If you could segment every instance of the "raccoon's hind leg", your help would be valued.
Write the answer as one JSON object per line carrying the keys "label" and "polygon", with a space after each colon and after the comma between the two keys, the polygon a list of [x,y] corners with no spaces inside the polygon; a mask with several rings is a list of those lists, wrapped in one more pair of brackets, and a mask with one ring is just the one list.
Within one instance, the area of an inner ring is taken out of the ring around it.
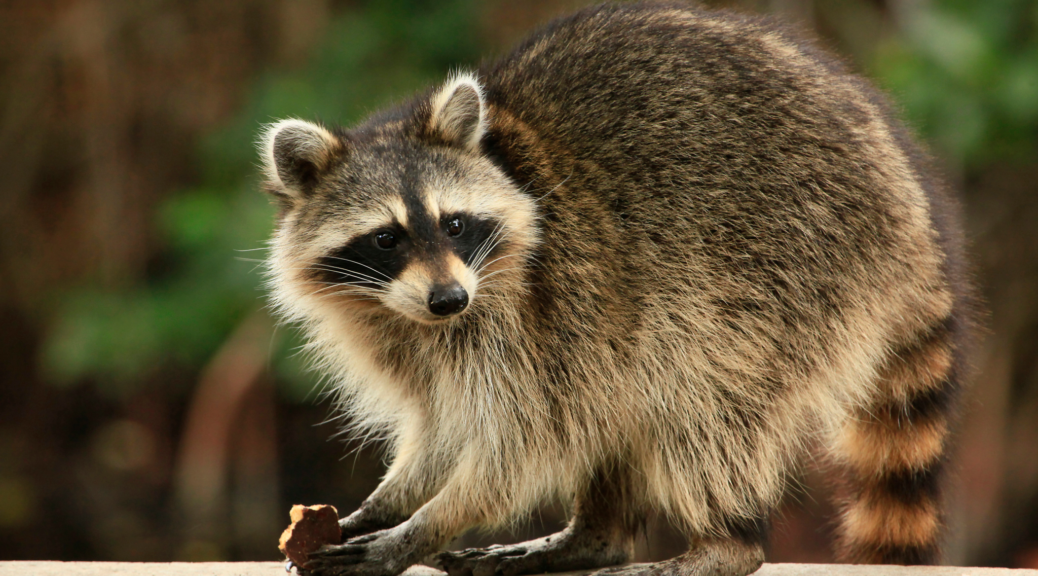
{"label": "raccoon's hind leg", "polygon": [[638,492],[631,489],[632,473],[623,466],[616,465],[602,468],[579,493],[575,501],[575,514],[569,525],[561,532],[542,538],[513,545],[493,546],[483,549],[470,549],[458,552],[443,552],[437,556],[438,564],[452,576],[507,576],[597,568],[625,563],[633,557],[635,533],[643,520]]}
{"label": "raccoon's hind leg", "polygon": [[764,543],[766,539],[767,521],[763,515],[760,519],[729,524],[726,528],[729,536],[725,538],[713,538],[693,539],[687,552],[675,558],[650,564],[636,564],[607,569],[596,572],[591,576],[746,576],[758,570],[764,561]]}
{"label": "raccoon's hind leg", "polygon": [[839,534],[838,556],[842,561],[859,563],[932,564],[938,560],[942,527],[941,486],[944,469],[951,414],[959,385],[960,369],[957,365],[956,342],[964,329],[952,316],[894,350],[880,372],[876,397],[845,425],[835,445],[835,456],[844,474],[848,499],[843,508]]}

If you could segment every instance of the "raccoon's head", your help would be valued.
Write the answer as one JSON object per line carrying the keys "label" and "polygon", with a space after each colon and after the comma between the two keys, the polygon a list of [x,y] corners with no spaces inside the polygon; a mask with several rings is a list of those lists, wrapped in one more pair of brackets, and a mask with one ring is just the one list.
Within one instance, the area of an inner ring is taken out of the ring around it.
{"label": "raccoon's head", "polygon": [[281,215],[272,246],[271,265],[275,300],[289,315],[302,320],[346,309],[376,314],[393,313],[427,324],[443,323],[479,306],[477,298],[482,292],[507,287],[537,241],[535,204],[480,149],[488,115],[480,85],[472,75],[457,75],[437,91],[408,106],[374,118],[353,130],[331,129],[301,120],[285,120],[268,126],[261,139],[267,190],[281,203]]}

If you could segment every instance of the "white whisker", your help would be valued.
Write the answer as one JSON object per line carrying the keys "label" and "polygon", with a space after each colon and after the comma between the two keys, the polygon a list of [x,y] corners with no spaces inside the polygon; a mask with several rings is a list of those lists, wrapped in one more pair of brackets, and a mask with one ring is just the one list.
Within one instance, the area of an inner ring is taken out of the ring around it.
{"label": "white whisker", "polygon": [[328,256],[325,258],[329,258],[337,260],[341,260],[348,263],[355,264],[362,266],[382,276],[391,282],[392,278],[380,270],[377,269],[355,260],[334,256]]}
{"label": "white whisker", "polygon": [[563,185],[572,177],[573,173],[573,169],[571,168],[570,174],[558,184],[546,193],[533,201],[536,203],[538,203],[549,195],[554,192]]}

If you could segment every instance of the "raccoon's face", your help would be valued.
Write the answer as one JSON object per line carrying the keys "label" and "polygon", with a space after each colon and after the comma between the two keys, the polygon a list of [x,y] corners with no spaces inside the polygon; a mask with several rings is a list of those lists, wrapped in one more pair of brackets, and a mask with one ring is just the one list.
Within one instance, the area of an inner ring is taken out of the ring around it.
{"label": "raccoon's face", "polygon": [[281,201],[282,213],[273,244],[271,264],[276,301],[298,319],[332,313],[328,305],[376,313],[389,311],[426,324],[442,323],[472,310],[482,292],[509,286],[537,241],[534,204],[478,149],[486,118],[480,87],[471,76],[458,76],[412,112],[413,117],[373,123],[353,131],[332,132],[320,126],[299,120],[285,120],[269,127],[262,141],[268,190]]}

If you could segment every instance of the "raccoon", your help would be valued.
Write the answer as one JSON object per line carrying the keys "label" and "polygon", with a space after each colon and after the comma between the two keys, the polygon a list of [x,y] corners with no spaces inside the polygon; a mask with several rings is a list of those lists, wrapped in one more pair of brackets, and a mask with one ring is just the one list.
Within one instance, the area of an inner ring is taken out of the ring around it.
{"label": "raccoon", "polygon": [[[955,204],[878,91],[810,42],[767,19],[673,4],[595,6],[549,24],[504,56],[345,130],[291,118],[269,126],[260,138],[267,188],[280,207],[269,263],[272,301],[284,318],[302,325],[320,368],[332,381],[351,423],[388,443],[392,461],[379,487],[340,524],[345,544],[323,548],[307,567],[316,574],[392,576],[429,557],[452,575],[506,575],[603,568],[607,574],[746,575],[761,567],[768,520],[808,444],[821,442],[846,488],[838,534],[840,560],[873,563],[933,563],[939,558],[942,523],[941,486],[972,312]],[[552,497],[572,502],[573,518],[561,533],[521,544],[434,554],[467,528],[507,523]],[[688,536],[689,551],[665,562],[612,567],[632,560],[634,537],[650,512],[663,514]]]}

